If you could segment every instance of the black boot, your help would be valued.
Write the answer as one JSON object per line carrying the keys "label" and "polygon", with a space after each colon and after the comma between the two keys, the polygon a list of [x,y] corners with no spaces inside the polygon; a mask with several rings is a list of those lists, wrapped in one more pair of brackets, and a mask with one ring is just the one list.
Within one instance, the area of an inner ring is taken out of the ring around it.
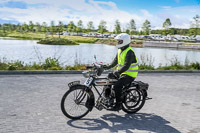
{"label": "black boot", "polygon": [[122,103],[120,102],[118,103],[116,103],[114,107],[110,109],[107,110],[114,111],[118,111],[122,109]]}

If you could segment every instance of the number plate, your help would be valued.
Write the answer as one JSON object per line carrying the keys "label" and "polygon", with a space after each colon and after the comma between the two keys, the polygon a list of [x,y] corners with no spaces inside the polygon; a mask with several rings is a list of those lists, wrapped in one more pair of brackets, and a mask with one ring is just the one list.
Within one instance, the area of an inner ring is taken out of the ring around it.
{"label": "number plate", "polygon": [[80,81],[74,81],[72,82],[71,82],[67,85],[70,87],[77,84],[80,84]]}
{"label": "number plate", "polygon": [[93,78],[91,77],[89,77],[84,84],[84,85],[89,86],[90,86],[90,85],[93,80]]}

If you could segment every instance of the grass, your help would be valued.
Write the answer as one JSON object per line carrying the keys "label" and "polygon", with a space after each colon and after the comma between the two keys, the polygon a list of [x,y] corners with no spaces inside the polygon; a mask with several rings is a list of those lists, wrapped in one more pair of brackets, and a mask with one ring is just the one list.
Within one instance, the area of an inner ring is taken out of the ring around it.
{"label": "grass", "polygon": [[37,43],[41,44],[56,45],[79,45],[79,44],[75,42],[68,39],[60,38],[43,38],[45,39],[40,39]]}
{"label": "grass", "polygon": [[[96,43],[97,39],[97,38],[88,37],[76,36],[67,36],[63,35],[65,36],[61,36],[61,38],[68,39],[78,43]],[[58,37],[58,35],[55,35],[55,37]]]}
{"label": "grass", "polygon": [[96,43],[101,44],[105,44],[116,45],[117,44],[117,40],[112,39],[108,38],[110,39],[97,39]]}
{"label": "grass", "polygon": [[39,40],[45,38],[45,34],[43,33],[38,33],[26,32],[22,33],[16,32],[11,32],[13,33],[8,33],[7,36],[10,37],[18,38],[24,40]]}
{"label": "grass", "polygon": [[[85,66],[87,65],[81,64],[77,64],[73,66],[61,66],[58,60],[59,59],[48,57],[50,58],[45,59],[45,61],[41,63],[25,64],[24,62],[20,61],[13,61],[9,62],[4,59],[3,62],[1,59],[0,62],[0,70],[86,70]],[[182,65],[178,62],[174,62],[170,65],[166,66],[161,66],[157,68],[150,64],[144,64],[144,63],[139,64],[139,70],[200,70],[200,63],[196,62],[197,63],[193,63]]]}
{"label": "grass", "polygon": [[[0,36],[7,37],[11,37],[21,40],[39,40],[47,38],[59,38],[59,35],[47,35],[44,33],[40,33],[26,32],[22,33],[18,32],[8,32],[5,34],[1,32],[0,31]],[[61,35],[60,38],[63,39],[67,39],[74,42],[79,43],[94,43],[103,44],[116,45],[117,41],[113,39],[109,38],[101,38],[87,37],[77,36],[73,36]],[[130,43],[134,44],[140,44],[144,43],[140,40],[135,40]]]}
{"label": "grass", "polygon": [[191,45],[200,46],[200,42],[198,43],[190,43],[192,44],[188,43],[183,44],[185,45]]}
{"label": "grass", "polygon": [[[7,33],[7,35],[5,36],[10,37],[19,38],[25,40],[38,40],[43,39],[47,37],[52,38],[59,38],[59,36],[58,35],[47,35],[43,33],[34,33],[30,32],[22,33],[17,32],[13,32],[11,33]],[[66,39],[79,43],[94,43],[98,40],[96,38],[92,38],[79,36],[64,36],[66,35],[62,36],[62,35],[60,36],[61,38]]]}
{"label": "grass", "polygon": [[23,63],[25,62],[19,61],[14,61],[8,62],[4,60],[2,61],[0,61],[0,70],[63,70],[63,68],[61,67],[59,62],[58,59],[52,58],[47,58],[43,63],[39,63],[27,64]]}
{"label": "grass", "polygon": [[180,63],[174,64],[173,64],[169,66],[158,67],[157,70],[200,70],[200,63],[196,62],[197,63],[192,63],[188,65],[181,65]]}

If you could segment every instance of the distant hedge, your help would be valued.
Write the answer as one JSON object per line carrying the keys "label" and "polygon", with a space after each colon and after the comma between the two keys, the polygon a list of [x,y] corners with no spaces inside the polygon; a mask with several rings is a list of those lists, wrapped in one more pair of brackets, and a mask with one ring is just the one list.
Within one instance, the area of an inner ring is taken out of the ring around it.
{"label": "distant hedge", "polygon": [[73,41],[67,39],[61,38],[45,38],[40,40],[36,43],[42,44],[55,45],[79,45],[79,44]]}

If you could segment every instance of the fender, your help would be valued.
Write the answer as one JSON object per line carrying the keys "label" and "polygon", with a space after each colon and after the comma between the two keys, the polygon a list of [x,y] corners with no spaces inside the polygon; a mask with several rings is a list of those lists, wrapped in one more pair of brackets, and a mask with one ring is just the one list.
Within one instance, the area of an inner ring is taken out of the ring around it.
{"label": "fender", "polygon": [[141,81],[133,81],[130,86],[132,87],[136,87],[138,90],[142,91],[144,98],[146,99],[148,95],[147,91],[149,86],[149,84],[147,83],[145,83]]}
{"label": "fender", "polygon": [[78,89],[82,89],[86,91],[87,93],[87,100],[85,105],[91,112],[95,104],[95,99],[93,91],[88,87],[84,85],[78,84],[76,84],[69,87],[70,90],[80,88]]}
{"label": "fender", "polygon": [[146,90],[142,90],[144,94],[144,98],[146,99],[148,95]]}
{"label": "fender", "polygon": [[148,90],[149,86],[149,84],[147,83],[145,83],[141,81],[133,81],[130,86],[133,87],[135,87],[140,90]]}

